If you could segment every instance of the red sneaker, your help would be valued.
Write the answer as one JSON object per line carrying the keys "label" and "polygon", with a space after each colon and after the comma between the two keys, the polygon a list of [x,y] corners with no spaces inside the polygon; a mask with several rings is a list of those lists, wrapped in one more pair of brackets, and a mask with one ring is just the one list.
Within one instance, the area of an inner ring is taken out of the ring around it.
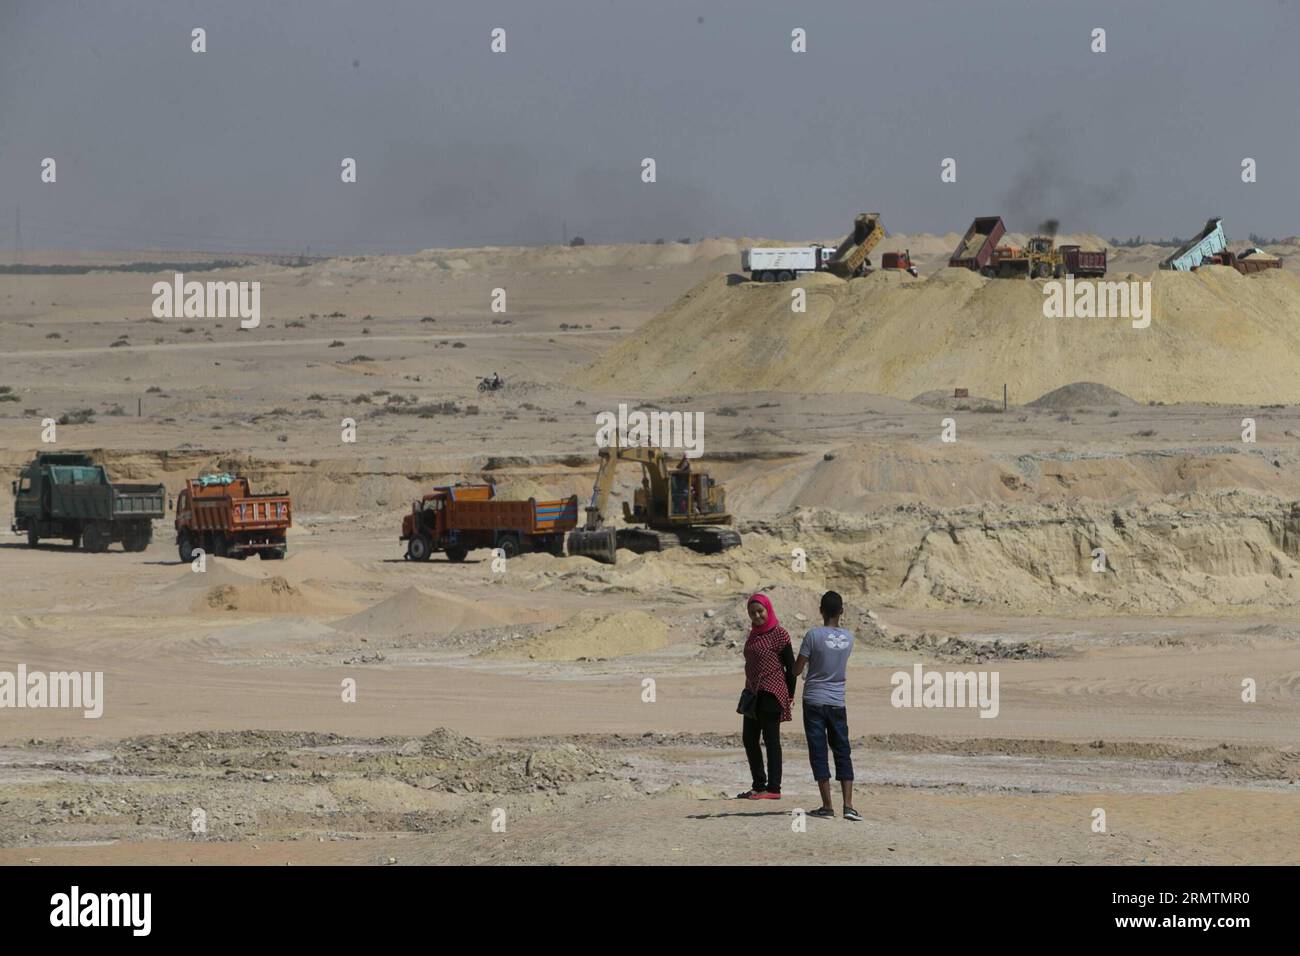
{"label": "red sneaker", "polygon": [[776,800],[781,799],[781,792],[764,791],[753,794],[749,799],[759,799]]}

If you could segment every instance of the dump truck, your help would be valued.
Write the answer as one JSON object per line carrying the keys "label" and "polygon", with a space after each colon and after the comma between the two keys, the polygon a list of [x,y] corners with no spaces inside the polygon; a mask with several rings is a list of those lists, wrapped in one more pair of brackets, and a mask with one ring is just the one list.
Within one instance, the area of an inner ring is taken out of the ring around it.
{"label": "dump truck", "polygon": [[1203,261],[1202,265],[1225,265],[1235,269],[1244,275],[1248,275],[1271,269],[1281,268],[1282,260],[1257,248],[1251,248],[1235,254],[1227,250],[1216,254]]}
{"label": "dump truck", "polygon": [[896,270],[905,271],[914,276],[918,276],[918,271],[910,258],[910,249],[903,252],[894,251],[883,253],[881,259],[881,270]]}
{"label": "dump truck", "polygon": [[39,453],[11,484],[14,497],[14,517],[10,528],[16,532],[26,532],[28,545],[35,548],[42,539],[65,539],[91,553],[104,552],[112,542],[121,542],[127,552],[139,552],[146,549],[152,539],[152,521],[165,515],[166,493],[162,484],[127,484],[110,482],[105,468],[84,453]]}
{"label": "dump truck", "polygon": [[[729,526],[733,518],[726,512],[725,489],[706,473],[689,467],[670,467],[669,455],[659,447],[619,447],[616,443],[600,449],[600,464],[582,529],[571,532],[568,541],[569,554],[590,557],[603,563],[615,564],[618,547],[641,553],[666,550],[682,546],[701,553],[712,554],[741,545],[741,536]],[[623,518],[630,527],[616,528],[606,523],[605,513],[612,490],[615,471],[620,462],[636,462],[642,467],[642,486],[635,490],[632,503],[622,502]]]}
{"label": "dump truck", "polygon": [[1063,274],[1079,277],[1104,277],[1107,270],[1107,252],[1103,250],[1083,250],[1079,245],[1064,245],[1059,248]]}
{"label": "dump truck", "polygon": [[1160,263],[1160,268],[1181,271],[1189,271],[1201,265],[1206,260],[1226,251],[1227,242],[1220,218],[1210,218],[1199,234],[1183,245],[1173,254]]}
{"label": "dump truck", "polygon": [[826,260],[825,269],[835,275],[846,279],[866,274],[870,266],[869,254],[885,235],[880,213],[862,213],[855,217],[853,229]]}
{"label": "dump truck", "polygon": [[255,553],[263,560],[283,559],[287,550],[287,531],[291,527],[292,509],[290,496],[286,493],[253,494],[247,477],[222,473],[191,478],[177,496],[174,521],[179,555],[182,561],[193,561],[199,549],[208,554],[242,560]]}
{"label": "dump truck", "polygon": [[1001,217],[978,217],[972,222],[949,261],[949,266],[953,268],[965,268],[974,271],[983,271],[988,265],[999,242],[1007,230]]}
{"label": "dump truck", "polygon": [[824,270],[833,250],[818,245],[803,247],[774,247],[745,249],[741,254],[741,271],[749,272],[753,280],[761,282],[790,281],[799,275]]}
{"label": "dump truck", "polygon": [[463,562],[472,550],[484,548],[500,549],[507,558],[526,552],[546,552],[563,557],[566,533],[578,525],[578,496],[554,500],[505,500],[496,498],[494,485],[458,485],[437,487],[414,503],[410,513],[404,515],[400,540],[407,542],[406,559],[427,562],[434,552],[443,551],[451,562]]}

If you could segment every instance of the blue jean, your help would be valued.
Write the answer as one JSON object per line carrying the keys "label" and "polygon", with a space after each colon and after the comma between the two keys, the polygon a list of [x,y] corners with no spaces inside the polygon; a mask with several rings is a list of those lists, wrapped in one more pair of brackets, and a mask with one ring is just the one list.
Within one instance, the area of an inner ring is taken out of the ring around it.
{"label": "blue jean", "polygon": [[811,767],[815,780],[819,782],[829,780],[828,745],[833,754],[835,766],[835,780],[850,781],[854,779],[847,721],[847,712],[845,707],[809,703],[805,700],[802,705],[804,727]]}

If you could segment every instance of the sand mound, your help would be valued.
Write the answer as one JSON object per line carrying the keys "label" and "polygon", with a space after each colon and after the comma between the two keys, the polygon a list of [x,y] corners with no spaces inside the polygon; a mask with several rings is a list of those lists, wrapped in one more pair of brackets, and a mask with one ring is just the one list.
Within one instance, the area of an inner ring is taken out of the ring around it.
{"label": "sand mound", "polygon": [[542,619],[544,615],[522,608],[487,603],[445,594],[426,592],[413,587],[409,587],[375,605],[332,624],[338,630],[361,634],[373,634],[389,637],[420,635],[442,636],[485,628],[503,626]]}
{"label": "sand mound", "polygon": [[481,656],[527,660],[569,661],[584,657],[608,659],[651,652],[668,644],[670,640],[667,625],[661,620],[643,611],[625,611],[609,614],[582,612],[567,623],[544,633],[525,640],[491,648]]}
{"label": "sand mound", "polygon": [[316,580],[343,583],[357,583],[377,580],[378,576],[362,568],[351,561],[334,552],[322,551],[292,552],[275,568],[285,578],[295,584],[307,581]]}
{"label": "sand mound", "polygon": [[[1140,402],[1300,403],[1300,380],[1293,372],[1300,360],[1300,277],[1280,269],[1249,277],[1224,268],[1185,273],[1159,271],[1147,277],[1109,276],[1107,281],[1150,280],[1151,327],[1136,330],[1127,318],[1045,318],[1042,281],[989,280],[969,271],[946,268],[919,280],[886,271],[846,282],[822,274],[799,279],[807,294],[807,312],[792,314],[788,287],[747,282],[728,287],[725,275],[707,278],[589,368],[590,386],[621,392],[725,391],[868,392],[906,399],[928,391],[967,387],[972,395],[1001,396],[1004,383],[1015,403],[1074,382],[1094,382],[1114,388]],[[691,342],[691,348],[662,352],[663,341]],[[665,355],[651,367],[643,358],[651,353]],[[756,334],[763,337],[765,348],[753,349]]]}
{"label": "sand mound", "polygon": [[277,575],[246,584],[226,584],[211,587],[193,603],[192,610],[202,612],[288,613],[304,615],[335,613],[347,603],[306,585],[295,586],[283,577]]}
{"label": "sand mound", "polygon": [[1068,409],[1093,406],[1132,406],[1138,404],[1122,393],[1108,386],[1093,382],[1076,382],[1051,391],[1028,403],[1032,407],[1055,409]]}

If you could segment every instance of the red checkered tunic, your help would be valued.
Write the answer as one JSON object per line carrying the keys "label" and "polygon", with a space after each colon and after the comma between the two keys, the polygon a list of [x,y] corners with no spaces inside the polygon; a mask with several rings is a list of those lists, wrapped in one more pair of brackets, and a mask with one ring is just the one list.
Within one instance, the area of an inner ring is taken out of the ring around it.
{"label": "red checkered tunic", "polygon": [[782,648],[791,644],[791,637],[784,628],[778,625],[763,633],[748,638],[744,646],[746,687],[756,693],[762,689],[772,694],[780,701],[782,710],[780,721],[791,721],[791,698],[780,656]]}

